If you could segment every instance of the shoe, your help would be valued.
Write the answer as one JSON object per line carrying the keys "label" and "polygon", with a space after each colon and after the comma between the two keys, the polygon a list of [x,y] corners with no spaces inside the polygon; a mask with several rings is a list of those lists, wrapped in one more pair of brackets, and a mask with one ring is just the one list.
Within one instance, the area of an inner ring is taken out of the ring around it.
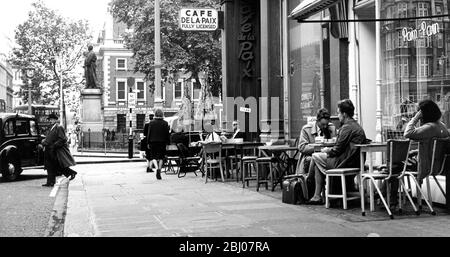
{"label": "shoe", "polygon": [[76,177],[77,173],[78,172],[73,172],[70,176],[69,180],[71,181],[72,180]]}
{"label": "shoe", "polygon": [[147,166],[147,171],[145,172],[150,173],[154,172],[153,169],[152,169],[148,167]]}
{"label": "shoe", "polygon": [[163,179],[161,177],[161,171],[162,170],[158,169],[156,174],[156,178],[159,180]]}
{"label": "shoe", "polygon": [[41,185],[44,187],[52,187],[55,185],[53,184],[46,183],[46,184]]}
{"label": "shoe", "polygon": [[322,198],[318,199],[313,199],[313,198],[307,202],[309,203],[307,204],[314,205],[323,205],[324,203]]}

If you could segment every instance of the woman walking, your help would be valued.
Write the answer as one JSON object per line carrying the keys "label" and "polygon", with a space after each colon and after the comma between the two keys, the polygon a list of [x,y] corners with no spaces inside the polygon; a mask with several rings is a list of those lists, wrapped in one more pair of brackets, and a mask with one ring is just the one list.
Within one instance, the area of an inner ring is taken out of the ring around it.
{"label": "woman walking", "polygon": [[153,167],[156,167],[156,176],[159,181],[161,178],[161,171],[166,154],[166,147],[170,142],[169,126],[167,122],[163,118],[163,111],[160,109],[156,109],[155,114],[154,120],[149,123],[147,136],[149,159],[151,159],[153,163]]}

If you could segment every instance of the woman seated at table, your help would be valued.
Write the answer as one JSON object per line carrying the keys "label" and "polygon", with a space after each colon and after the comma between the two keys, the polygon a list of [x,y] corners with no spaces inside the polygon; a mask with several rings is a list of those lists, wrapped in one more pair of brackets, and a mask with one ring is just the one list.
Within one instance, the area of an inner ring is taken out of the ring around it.
{"label": "woman seated at table", "polygon": [[331,116],[328,110],[322,107],[317,113],[316,121],[307,124],[302,128],[299,139],[298,147],[300,154],[299,159],[297,163],[296,174],[303,174],[308,173],[308,177],[314,179],[314,169],[309,170],[311,157],[314,152],[314,146],[310,144],[315,143],[315,137],[322,137],[325,139],[330,139],[336,136],[336,129],[333,123],[330,122],[330,118]]}
{"label": "woman seated at table", "polygon": [[336,140],[336,144],[330,148],[326,147],[321,150],[321,153],[313,153],[311,160],[310,169],[315,169],[315,190],[314,195],[309,202],[311,204],[323,204],[322,192],[324,187],[324,177],[328,169],[341,168],[345,167],[356,168],[360,166],[360,155],[357,147],[353,146],[356,144],[366,143],[367,141],[364,130],[353,118],[355,109],[351,100],[347,99],[338,102],[338,116],[342,125]]}
{"label": "woman seated at table", "polygon": [[[418,181],[421,185],[423,180],[429,175],[431,166],[433,139],[436,138],[445,138],[450,136],[450,134],[444,123],[441,122],[442,112],[436,103],[429,99],[419,102],[418,111],[412,119],[407,123],[404,136],[409,139],[420,141],[418,158],[419,158],[418,177]],[[398,202],[398,179],[394,178],[391,181],[391,202],[394,207]]]}

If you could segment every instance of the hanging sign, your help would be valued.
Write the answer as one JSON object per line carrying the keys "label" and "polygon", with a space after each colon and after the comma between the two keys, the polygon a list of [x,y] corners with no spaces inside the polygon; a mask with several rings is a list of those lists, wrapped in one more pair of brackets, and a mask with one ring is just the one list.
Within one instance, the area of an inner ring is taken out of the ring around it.
{"label": "hanging sign", "polygon": [[428,25],[425,21],[421,23],[419,28],[413,29],[404,27],[402,31],[403,41],[411,41],[415,40],[419,38],[428,37],[435,35],[439,32],[440,28],[439,27],[439,23],[435,23]]}
{"label": "hanging sign", "polygon": [[137,103],[136,99],[137,101],[136,97],[136,93],[128,93],[128,108],[136,108],[136,101]]}
{"label": "hanging sign", "polygon": [[218,11],[214,9],[198,9],[184,8],[180,10],[179,19],[179,25],[182,30],[195,31],[213,31],[218,29],[219,23],[218,15]]}

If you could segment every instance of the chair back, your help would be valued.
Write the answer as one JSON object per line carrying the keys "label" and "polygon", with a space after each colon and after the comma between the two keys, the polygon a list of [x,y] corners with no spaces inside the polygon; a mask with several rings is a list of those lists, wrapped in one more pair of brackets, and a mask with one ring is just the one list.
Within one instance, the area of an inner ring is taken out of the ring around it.
{"label": "chair back", "polygon": [[220,159],[222,156],[221,154],[222,150],[222,143],[212,142],[204,144],[203,145],[203,153],[205,161],[208,157],[211,159],[215,159],[217,155]]}
{"label": "chair back", "polygon": [[447,168],[446,166],[449,166],[450,158],[450,138],[436,138],[434,139],[433,139],[431,167],[430,170],[431,170],[430,175],[434,176],[442,174]]}
{"label": "chair back", "polygon": [[391,139],[387,141],[387,158],[386,156],[388,170],[389,172],[389,177],[394,174],[398,174],[404,172],[406,168],[406,164],[411,143],[410,140]]}
{"label": "chair back", "polygon": [[177,143],[176,145],[178,149],[179,153],[179,155],[181,158],[185,158],[189,157],[189,151],[187,147],[182,143]]}
{"label": "chair back", "polygon": [[209,143],[203,144],[203,149],[204,153],[209,154],[221,152],[222,146],[222,144],[221,143],[211,142]]}

